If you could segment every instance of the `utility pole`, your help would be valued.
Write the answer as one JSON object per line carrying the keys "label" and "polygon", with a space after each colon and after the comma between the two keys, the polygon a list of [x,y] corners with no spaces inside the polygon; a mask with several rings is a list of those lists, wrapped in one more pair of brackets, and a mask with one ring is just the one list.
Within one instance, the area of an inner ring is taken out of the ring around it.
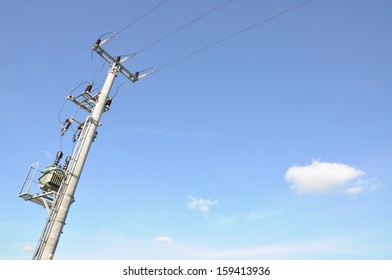
{"label": "utility pole", "polygon": [[57,212],[52,222],[51,227],[48,233],[48,239],[43,245],[42,252],[37,256],[41,259],[52,259],[54,255],[64,225],[70,208],[74,200],[74,196],[77,186],[80,177],[92,143],[95,137],[97,128],[102,114],[103,113],[108,96],[114,81],[119,71],[119,67],[115,61],[111,66],[101,92],[94,108],[90,116],[87,117],[84,127],[81,133],[81,141],[78,153],[74,159],[73,164],[70,171],[69,178],[64,185],[64,193],[61,194],[61,201],[59,201]]}
{"label": "utility pole", "polygon": [[[49,260],[53,259],[67,216],[74,199],[75,192],[87,158],[91,145],[95,139],[102,114],[109,109],[111,101],[109,94],[116,77],[120,72],[132,82],[136,82],[141,78],[145,77],[153,72],[139,76],[137,71],[134,75],[121,64],[128,58],[121,60],[121,57],[114,58],[101,47],[105,42],[98,41],[93,45],[93,50],[111,64],[104,84],[101,91],[93,97],[90,93],[92,87],[91,83],[79,97],[68,96],[67,98],[75,103],[81,108],[90,113],[84,123],[80,123],[80,131],[76,141],[75,147],[71,156],[67,158],[65,166],[60,170],[59,163],[63,154],[61,151],[57,153],[54,164],[48,167],[39,180],[39,187],[43,192],[35,195],[30,194],[29,190],[34,178],[38,164],[34,167],[32,166],[26,179],[19,196],[26,200],[34,202],[47,208],[48,212],[48,217],[44,228],[33,256],[34,260]],[[33,177],[29,177],[31,169],[34,169]],[[23,189],[28,181],[27,190]],[[63,132],[63,133],[68,129],[69,125]]]}

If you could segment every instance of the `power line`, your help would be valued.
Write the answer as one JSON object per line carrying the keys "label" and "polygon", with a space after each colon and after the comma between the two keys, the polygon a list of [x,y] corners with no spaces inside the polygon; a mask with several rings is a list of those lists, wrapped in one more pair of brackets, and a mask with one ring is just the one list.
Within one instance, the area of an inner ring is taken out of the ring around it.
{"label": "power line", "polygon": [[218,6],[196,18],[178,28],[159,39],[151,43],[137,52],[136,51],[137,54],[142,52],[160,42],[165,39],[169,37],[188,26],[203,18],[228,4],[234,0],[230,0]]}
{"label": "power line", "polygon": [[299,8],[308,4],[314,0],[309,0],[290,8],[283,11],[268,18],[258,22],[237,32],[236,32],[221,39],[210,44],[190,53],[171,62],[161,67],[157,68],[155,72],[159,70],[161,70],[179,62],[193,55],[212,47],[227,40],[256,27],[286,14]]}
{"label": "power line", "polygon": [[[134,20],[116,32],[107,32],[103,34],[98,38],[101,39],[106,35],[111,34],[112,34],[112,36],[104,40],[102,44],[107,42],[114,38],[120,33],[127,29],[140,20],[155,10],[169,0],[165,0],[163,1],[162,1],[152,8]],[[95,82],[96,76],[96,75],[93,63],[93,51],[91,51],[91,54],[90,61],[93,74],[93,83]]]}
{"label": "power line", "polygon": [[93,56],[94,52],[95,51],[91,50],[90,61],[90,65],[93,76],[93,82],[92,80],[93,85],[95,82],[96,76],[93,60]]}
{"label": "power line", "polygon": [[149,14],[162,5],[169,0],[164,0],[146,12],[130,23],[115,33],[115,36],[122,32],[134,24],[141,19]]}
{"label": "power line", "polygon": [[143,18],[168,1],[169,0],[164,0],[137,18],[116,32],[109,32],[105,33],[98,38],[100,39],[106,35],[109,34],[113,34],[112,36],[104,40],[101,44],[106,43],[117,36],[117,35],[125,30]]}
{"label": "power line", "polygon": [[[65,105],[68,100],[69,99],[65,99],[65,100],[62,106],[61,107],[61,108],[58,115],[58,120],[60,123],[64,123],[65,122],[61,120],[61,115],[63,111]],[[81,86],[84,84],[89,83],[89,81],[85,81],[81,83],[77,86],[71,91],[69,92],[69,96],[70,95],[74,92]]]}
{"label": "power line", "polygon": [[125,81],[119,85],[116,89],[116,90],[115,94],[110,98],[113,100],[115,98],[118,93],[118,91],[120,88],[122,86],[129,81],[127,80]]}

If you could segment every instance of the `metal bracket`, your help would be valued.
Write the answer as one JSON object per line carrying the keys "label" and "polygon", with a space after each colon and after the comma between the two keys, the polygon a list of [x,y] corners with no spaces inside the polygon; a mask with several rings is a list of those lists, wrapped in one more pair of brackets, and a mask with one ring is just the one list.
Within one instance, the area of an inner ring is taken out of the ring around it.
{"label": "metal bracket", "polygon": [[[93,109],[98,98],[99,93],[93,96],[88,92],[83,92],[83,93],[75,97],[71,95],[67,96],[67,99],[70,100],[75,103],[78,107],[83,109],[89,113],[91,113]],[[109,110],[109,106],[105,106],[104,112],[108,111]]]}
{"label": "metal bracket", "polygon": [[102,124],[102,123],[94,119],[93,117],[89,116],[86,121],[86,125],[89,121],[90,122],[95,125],[97,126],[101,126]]}

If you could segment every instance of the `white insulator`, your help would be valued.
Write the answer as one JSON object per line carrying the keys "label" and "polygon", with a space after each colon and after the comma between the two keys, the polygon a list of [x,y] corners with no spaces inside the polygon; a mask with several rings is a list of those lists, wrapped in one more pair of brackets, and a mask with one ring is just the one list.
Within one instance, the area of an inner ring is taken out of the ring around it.
{"label": "white insulator", "polygon": [[127,56],[120,60],[120,63],[123,63],[133,57],[137,55],[137,53],[132,53],[134,54],[131,54]]}
{"label": "white insulator", "polygon": [[120,60],[120,63],[124,63],[125,62],[131,58],[131,56],[128,56]]}
{"label": "white insulator", "polygon": [[113,36],[111,37],[106,39],[100,42],[99,46],[103,46],[105,44],[115,36]]}
{"label": "white insulator", "polygon": [[154,70],[148,73],[144,74],[143,74],[139,76],[138,75],[138,79],[141,79],[146,77],[156,72],[156,70]]}

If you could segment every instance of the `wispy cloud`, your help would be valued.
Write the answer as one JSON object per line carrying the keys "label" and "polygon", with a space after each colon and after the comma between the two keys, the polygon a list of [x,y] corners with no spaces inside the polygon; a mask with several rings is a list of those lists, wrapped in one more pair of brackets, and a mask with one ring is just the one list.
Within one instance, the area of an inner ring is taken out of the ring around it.
{"label": "wispy cloud", "polygon": [[42,150],[42,152],[45,156],[45,157],[49,158],[53,158],[53,154],[46,150]]}
{"label": "wispy cloud", "polygon": [[363,190],[359,186],[350,188],[347,185],[355,179],[357,179],[365,174],[363,171],[342,163],[332,163],[313,160],[311,164],[306,166],[295,166],[288,169],[285,175],[286,181],[291,184],[291,188],[298,193],[303,194],[316,194],[332,192],[343,189],[352,194],[356,193],[357,194]]}
{"label": "wispy cloud", "polygon": [[346,193],[350,195],[355,197],[356,196],[359,194],[364,192],[365,188],[362,186],[359,186],[355,187],[350,187],[345,190],[345,194]]}
{"label": "wispy cloud", "polygon": [[205,213],[209,212],[210,208],[214,205],[218,203],[218,201],[214,201],[209,199],[198,199],[192,196],[188,196],[188,208],[200,211]]}
{"label": "wispy cloud", "polygon": [[247,211],[249,212],[244,212],[236,214],[222,214],[214,215],[213,218],[218,222],[224,224],[230,224],[238,222],[256,222],[261,220],[265,218],[266,216],[265,214],[259,211]]}
{"label": "wispy cloud", "polygon": [[374,192],[375,191],[381,186],[381,184],[376,178],[372,178],[370,179],[362,179],[358,180],[351,186],[346,189],[345,188],[345,193],[353,197],[356,197],[361,194]]}
{"label": "wispy cloud", "polygon": [[266,216],[261,212],[257,211],[249,211],[251,212],[246,212],[243,214],[245,219],[245,220],[252,221],[257,221],[262,219]]}
{"label": "wispy cloud", "polygon": [[197,129],[193,128],[195,129],[191,129],[190,135],[195,138],[199,140],[205,140],[211,138],[217,137],[218,135],[218,133],[216,132],[203,130]]}
{"label": "wispy cloud", "polygon": [[33,253],[35,249],[33,245],[28,244],[25,244],[21,245],[21,250],[26,253]]}
{"label": "wispy cloud", "polygon": [[[151,240],[135,240],[122,235],[115,233],[114,236],[102,237],[94,237],[95,243],[93,244],[78,246],[79,251],[74,251],[74,246],[72,251],[67,252],[63,250],[58,252],[57,259],[144,259],[207,259],[269,259],[320,259],[345,257],[351,253],[349,246],[341,240],[317,240],[301,242],[292,242],[266,245],[238,247],[234,246],[222,247],[217,247],[199,243],[173,242],[170,246],[166,246],[166,242],[169,242],[171,238],[167,236],[158,236]],[[163,249],[160,243],[165,245]]]}
{"label": "wispy cloud", "polygon": [[151,125],[131,125],[127,127],[128,130],[132,132],[136,132],[140,133],[145,134],[157,135],[165,137],[170,138],[183,135],[183,132],[172,130],[170,129],[158,128]]}
{"label": "wispy cloud", "polygon": [[167,246],[172,246],[174,243],[173,239],[171,237],[167,236],[156,236],[158,237],[154,237],[154,240],[159,243],[163,244]]}

